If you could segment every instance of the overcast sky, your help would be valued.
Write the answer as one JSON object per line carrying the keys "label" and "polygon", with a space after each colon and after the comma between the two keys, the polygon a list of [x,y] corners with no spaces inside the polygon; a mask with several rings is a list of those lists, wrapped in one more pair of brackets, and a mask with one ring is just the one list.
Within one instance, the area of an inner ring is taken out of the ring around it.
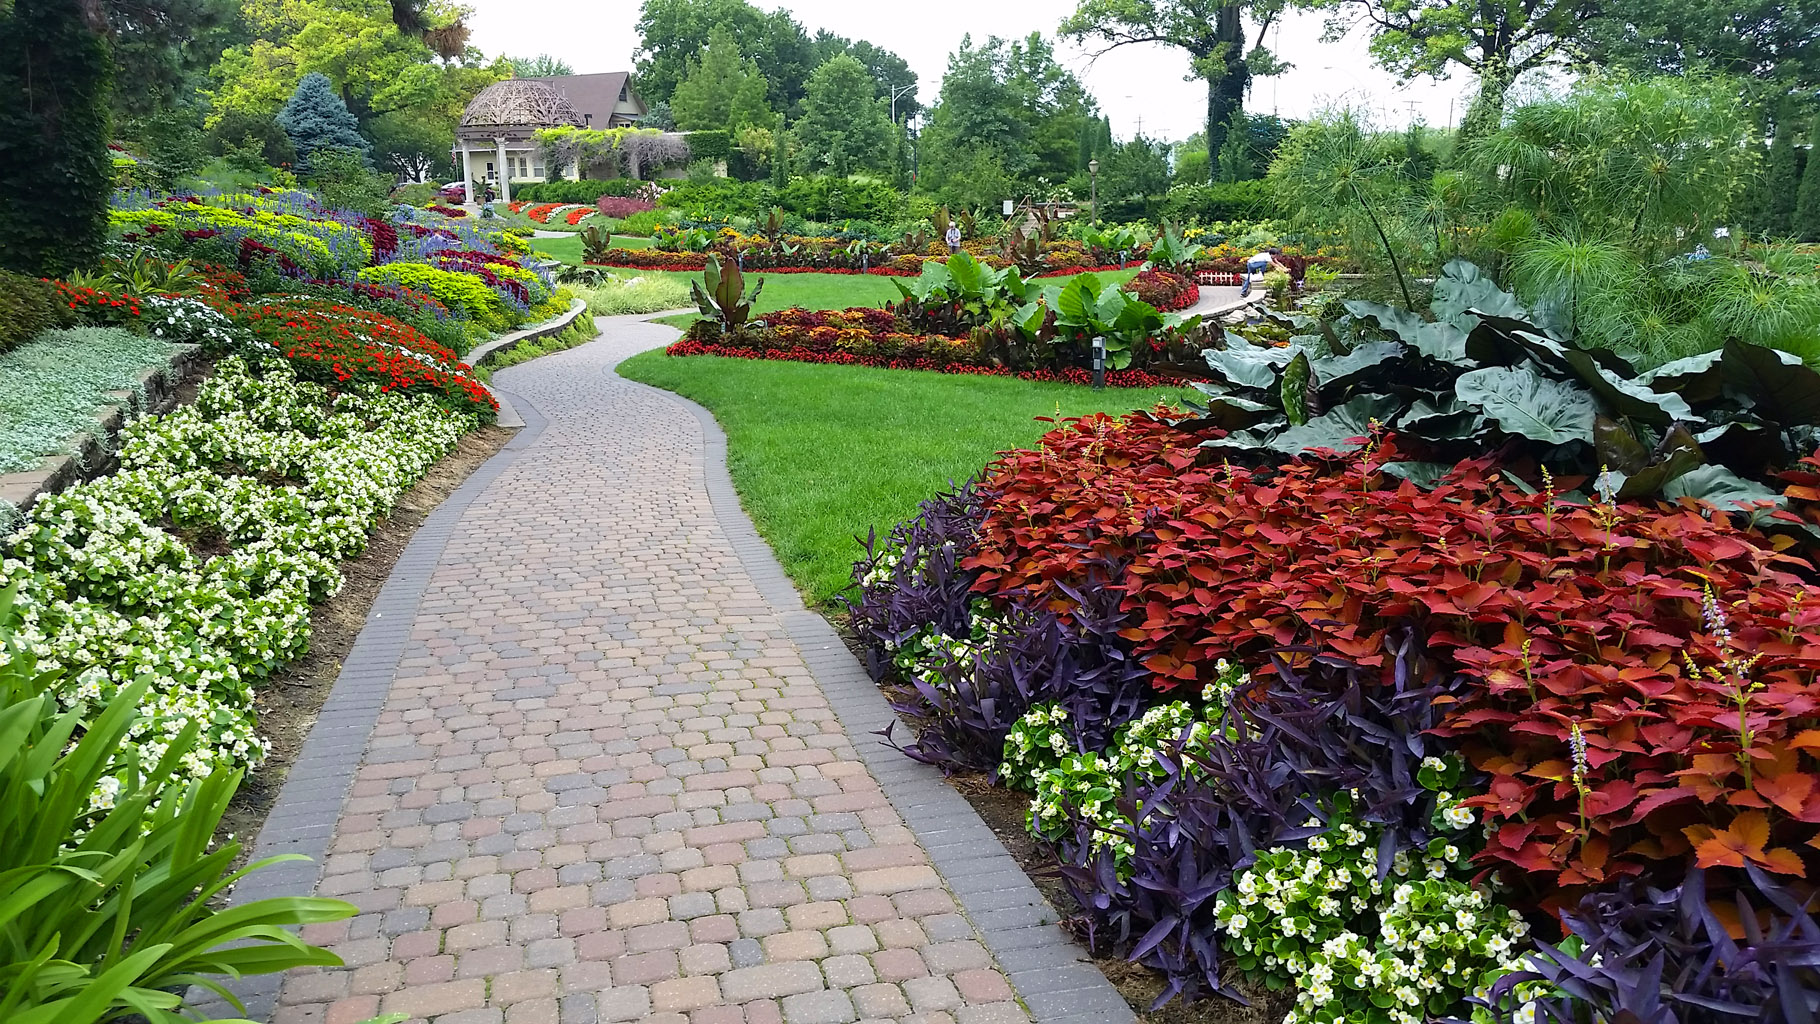
{"label": "overcast sky", "polygon": [[[1470,76],[1403,83],[1373,65],[1362,29],[1336,44],[1321,43],[1323,16],[1296,11],[1271,32],[1270,46],[1295,67],[1280,78],[1256,80],[1246,106],[1250,111],[1297,117],[1337,102],[1371,106],[1380,124],[1399,128],[1415,116],[1437,127],[1461,117],[1473,84]],[[910,4],[856,0],[756,0],[760,8],[786,8],[811,34],[822,28],[853,38],[865,38],[902,56],[919,76],[918,96],[926,105],[936,98],[948,56],[964,35],[1016,37],[1037,30],[1049,35],[1074,6],[1073,0],[916,0]],[[473,42],[489,55],[530,56],[546,52],[568,61],[579,73],[628,70],[639,40],[635,28],[640,0],[468,0],[475,8]],[[1189,63],[1180,51],[1160,46],[1128,47],[1091,62],[1081,49],[1065,45],[1060,51],[1063,62],[1078,73],[1112,121],[1115,134],[1124,139],[1140,129],[1147,135],[1176,141],[1200,129],[1205,109],[1205,85],[1184,80]]]}

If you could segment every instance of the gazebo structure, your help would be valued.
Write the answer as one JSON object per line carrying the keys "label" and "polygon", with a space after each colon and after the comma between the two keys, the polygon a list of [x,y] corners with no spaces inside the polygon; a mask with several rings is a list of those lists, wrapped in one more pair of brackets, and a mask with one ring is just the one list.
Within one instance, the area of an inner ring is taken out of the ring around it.
{"label": "gazebo structure", "polygon": [[564,92],[545,80],[511,79],[488,85],[467,105],[456,132],[456,145],[460,153],[467,202],[474,203],[473,188],[476,159],[484,162],[484,178],[497,182],[501,201],[510,201],[510,178],[544,178],[545,172],[534,135],[538,130],[566,126],[584,127],[584,120]]}

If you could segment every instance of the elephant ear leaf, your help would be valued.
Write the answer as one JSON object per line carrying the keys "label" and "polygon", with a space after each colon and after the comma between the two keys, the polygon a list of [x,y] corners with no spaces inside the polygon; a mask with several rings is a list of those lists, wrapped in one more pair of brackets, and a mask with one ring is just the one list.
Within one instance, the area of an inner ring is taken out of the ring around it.
{"label": "elephant ear leaf", "polygon": [[1268,390],[1275,388],[1277,379],[1276,367],[1287,365],[1296,353],[1289,349],[1259,348],[1235,348],[1223,350],[1209,349],[1202,353],[1211,371],[1234,384],[1243,387]]}
{"label": "elephant ear leaf", "polygon": [[1186,429],[1197,429],[1208,426],[1216,426],[1229,430],[1236,430],[1260,424],[1278,414],[1278,409],[1265,403],[1244,398],[1220,390],[1218,385],[1209,385],[1202,382],[1194,382],[1194,386],[1207,396],[1203,414],[1182,425]]}
{"label": "elephant ear leaf", "polygon": [[1362,300],[1346,300],[1342,305],[1355,319],[1373,324],[1381,331],[1399,340],[1410,341],[1427,323],[1419,314],[1383,304]]}
{"label": "elephant ear leaf", "polygon": [[1296,427],[1304,425],[1309,419],[1307,396],[1311,373],[1309,360],[1306,351],[1301,351],[1293,358],[1285,369],[1280,382],[1280,397],[1283,410],[1290,425]]}
{"label": "elephant ear leaf", "polygon": [[1463,402],[1481,409],[1506,432],[1549,444],[1562,444],[1572,441],[1594,442],[1593,425],[1596,408],[1591,395],[1567,384],[1544,378],[1525,368],[1488,367],[1463,374],[1456,381],[1456,395]]}
{"label": "elephant ear leaf", "polygon": [[1369,374],[1376,368],[1401,358],[1404,353],[1403,347],[1395,342],[1380,341],[1367,343],[1352,349],[1350,353],[1317,360],[1312,366],[1320,388],[1342,388]]}
{"label": "elephant ear leaf", "polygon": [[1639,376],[1638,382],[1659,392],[1672,392],[1695,404],[1701,404],[1715,400],[1723,393],[1726,377],[1722,351],[1713,351],[1669,362]]}
{"label": "elephant ear leaf", "polygon": [[1600,465],[1616,472],[1631,474],[1639,472],[1650,464],[1650,451],[1623,424],[1601,414],[1596,416],[1594,422],[1594,441],[1595,453]]}
{"label": "elephant ear leaf", "polygon": [[1473,330],[1481,319],[1474,314],[1480,312],[1515,320],[1529,319],[1529,312],[1513,295],[1500,289],[1475,265],[1466,260],[1454,259],[1447,264],[1435,282],[1431,309],[1436,317],[1464,332]]}
{"label": "elephant ear leaf", "polygon": [[1563,352],[1563,356],[1571,368],[1599,399],[1621,416],[1660,426],[1676,422],[1699,422],[1688,403],[1678,394],[1657,392],[1604,367],[1585,351],[1570,349]]}
{"label": "elephant ear leaf", "polygon": [[1271,439],[1265,446],[1291,456],[1316,447],[1345,451],[1350,440],[1371,436],[1375,425],[1381,425],[1401,404],[1395,397],[1363,394],[1319,416],[1311,418],[1306,424],[1291,427]]}
{"label": "elephant ear leaf", "polygon": [[966,296],[976,296],[982,293],[985,281],[985,268],[973,257],[964,251],[953,255],[946,261],[947,273],[959,293]]}
{"label": "elephant ear leaf", "polygon": [[[1622,471],[1616,496],[1620,499],[1648,497],[1662,492],[1667,485],[1707,462],[1706,455],[1692,435],[1685,427],[1677,425],[1665,437],[1653,455],[1645,454],[1645,463]],[[1626,431],[1621,435],[1636,443]],[[1605,463],[1615,468],[1617,463]],[[1601,443],[1608,437],[1601,435]]]}
{"label": "elephant ear leaf", "polygon": [[1379,467],[1382,472],[1393,477],[1409,481],[1424,490],[1431,490],[1455,468],[1447,463],[1419,461],[1389,462]]}
{"label": "elephant ear leaf", "polygon": [[1783,504],[1783,495],[1759,483],[1741,478],[1721,465],[1704,465],[1691,470],[1668,482],[1662,489],[1663,495],[1672,501],[1683,497],[1698,499],[1728,510],[1745,508],[1764,501],[1779,506]]}
{"label": "elephant ear leaf", "polygon": [[1820,374],[1807,366],[1798,356],[1775,349],[1750,344],[1733,339],[1727,342],[1722,352],[1722,364],[1729,384],[1755,402],[1755,409],[1784,426],[1820,422]]}

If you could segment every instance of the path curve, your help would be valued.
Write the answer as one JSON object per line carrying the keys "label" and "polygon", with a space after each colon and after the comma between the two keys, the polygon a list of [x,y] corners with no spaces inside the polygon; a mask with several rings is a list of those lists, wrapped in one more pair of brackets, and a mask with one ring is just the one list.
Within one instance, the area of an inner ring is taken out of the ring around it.
{"label": "path curve", "polygon": [[305,932],[344,957],[346,969],[293,972],[275,995],[248,990],[253,1015],[280,1024],[352,1024],[397,1011],[434,1024],[845,1024],[1080,1024],[1134,1020],[1121,997],[1053,924],[1055,915],[989,830],[936,772],[886,748],[871,733],[891,721],[883,699],[828,624],[804,606],[736,503],[719,428],[699,406],[613,374],[619,359],[673,340],[673,328],[610,317],[601,340],[500,371],[495,378],[529,424],[423,525],[386,585],[260,838],[259,853],[306,852],[318,859],[253,875],[237,898],[315,891],[355,902],[361,916]]}

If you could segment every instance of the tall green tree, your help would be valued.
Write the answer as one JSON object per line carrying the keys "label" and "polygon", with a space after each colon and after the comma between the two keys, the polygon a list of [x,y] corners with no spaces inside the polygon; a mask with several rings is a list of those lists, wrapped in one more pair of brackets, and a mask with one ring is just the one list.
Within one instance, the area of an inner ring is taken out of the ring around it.
{"label": "tall green tree", "polygon": [[1801,155],[1795,144],[1795,122],[1792,111],[1786,110],[1776,127],[1763,169],[1766,205],[1759,213],[1758,229],[1780,238],[1788,235],[1794,230],[1794,216],[1801,184]]}
{"label": "tall green tree", "polygon": [[566,61],[548,54],[539,54],[534,57],[507,57],[516,78],[566,76],[575,74],[574,68]]}
{"label": "tall green tree", "polygon": [[1167,193],[1170,183],[1167,144],[1137,136],[1113,150],[1102,163],[1099,178],[1099,202],[1104,215],[1113,220],[1143,219],[1148,213],[1147,199]]}
{"label": "tall green tree", "polygon": [[228,46],[244,43],[247,35],[237,0],[102,0],[111,32],[110,44],[116,80],[133,83],[131,88],[113,90],[114,118],[119,125],[160,118],[176,108],[193,108],[193,96],[206,82],[206,73]]}
{"label": "tall green tree", "polygon": [[677,126],[684,130],[736,130],[747,123],[769,128],[774,119],[767,103],[767,83],[754,61],[743,58],[737,42],[726,28],[717,26],[710,33],[708,45],[698,61],[691,61],[687,74],[674,93],[670,105]]}
{"label": "tall green tree", "polygon": [[802,99],[807,78],[818,65],[815,47],[805,30],[783,9],[766,13],[745,0],[645,0],[637,26],[642,43],[633,60],[641,94],[649,102],[669,102],[687,74],[690,60],[699,56],[708,44],[710,34],[717,26],[732,35],[743,55],[752,59],[765,77],[769,102],[773,108],[791,112]]}
{"label": "tall green tree", "polygon": [[1078,0],[1077,10],[1060,25],[1062,37],[1096,41],[1102,45],[1095,55],[1129,45],[1158,44],[1179,48],[1189,55],[1194,75],[1207,83],[1206,135],[1210,153],[1219,152],[1235,111],[1239,111],[1253,76],[1276,74],[1285,68],[1260,43],[1247,52],[1246,20],[1254,22],[1260,41],[1283,8],[1283,0]]}
{"label": "tall green tree", "polygon": [[1589,65],[1641,73],[1683,74],[1703,67],[1744,81],[1751,103],[1771,110],[1782,95],[1820,87],[1820,0],[1601,0],[1598,17],[1582,22],[1571,40],[1575,53]]}
{"label": "tall green tree", "polygon": [[795,123],[792,130],[800,147],[802,167],[809,172],[845,175],[858,170],[888,170],[892,154],[892,135],[896,130],[870,89],[866,67],[849,54],[839,54],[815,70],[806,83],[802,115]]}
{"label": "tall green tree", "polygon": [[112,165],[108,149],[111,70],[106,17],[98,5],[74,0],[13,0],[0,11],[0,154],[0,267],[32,275],[57,276],[98,263],[106,236]]}
{"label": "tall green tree", "polygon": [[1456,0],[1295,0],[1301,6],[1332,11],[1327,32],[1335,39],[1361,23],[1372,33],[1371,50],[1382,65],[1406,79],[1421,76],[1443,77],[1453,69],[1465,70],[1478,78],[1478,91],[1461,125],[1461,137],[1470,140],[1497,128],[1510,86],[1523,72],[1559,63],[1571,55],[1573,42],[1601,10],[1602,0],[1506,0],[1496,3],[1463,3]]}
{"label": "tall green tree", "polygon": [[888,101],[896,91],[895,112],[897,122],[901,124],[923,109],[917,97],[918,77],[902,57],[867,40],[856,41],[821,29],[814,37],[814,44],[820,63],[840,53],[847,53],[865,65],[874,83],[875,95]]}
{"label": "tall green tree", "polygon": [[1084,167],[1085,161],[1110,150],[1110,129],[1100,120],[1095,102],[1075,76],[1060,65],[1050,44],[1035,32],[1025,39],[1008,41],[993,36],[977,47],[968,36],[951,56],[940,95],[922,139],[923,182],[930,191],[938,191],[961,176],[976,173],[978,152],[993,154],[993,165],[1015,178],[1042,178],[1062,182]]}
{"label": "tall green tree", "polygon": [[1806,164],[1798,194],[1792,225],[1794,235],[1804,241],[1820,241],[1820,116],[1810,125]]}

